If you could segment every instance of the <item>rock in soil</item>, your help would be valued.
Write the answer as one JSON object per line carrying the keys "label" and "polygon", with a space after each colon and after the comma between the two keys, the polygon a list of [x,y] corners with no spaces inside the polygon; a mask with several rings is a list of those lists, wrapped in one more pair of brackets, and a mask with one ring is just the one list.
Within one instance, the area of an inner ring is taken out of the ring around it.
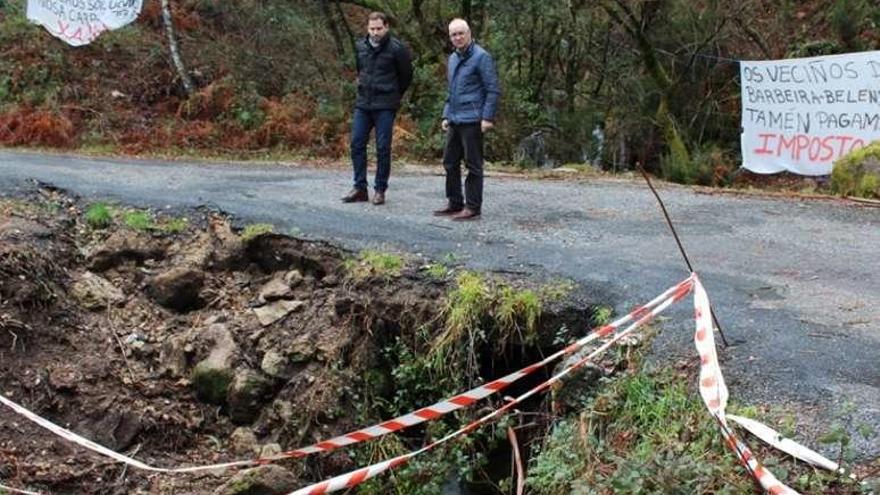
{"label": "rock in soil", "polygon": [[200,294],[205,281],[205,273],[198,269],[184,266],[173,268],[153,278],[148,282],[147,293],[156,303],[164,307],[183,313],[200,308],[205,304]]}
{"label": "rock in soil", "polygon": [[266,465],[240,472],[226,483],[214,491],[214,495],[275,495],[290,492],[297,488],[298,481],[296,477],[286,469],[276,465]]}

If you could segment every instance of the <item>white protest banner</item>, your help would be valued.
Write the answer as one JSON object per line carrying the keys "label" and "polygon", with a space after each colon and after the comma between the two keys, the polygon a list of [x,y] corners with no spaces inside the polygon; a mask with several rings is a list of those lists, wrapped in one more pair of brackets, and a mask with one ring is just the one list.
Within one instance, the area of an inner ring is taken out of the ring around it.
{"label": "white protest banner", "polygon": [[122,27],[134,21],[141,11],[143,0],[28,0],[27,9],[27,18],[33,22],[42,25],[53,35],[73,46],[87,45],[99,36],[102,32]]}
{"label": "white protest banner", "polygon": [[758,173],[775,173],[785,170],[804,175],[829,175],[835,160],[880,138],[880,51],[771,61],[741,61],[742,101],[742,145],[743,167]]}

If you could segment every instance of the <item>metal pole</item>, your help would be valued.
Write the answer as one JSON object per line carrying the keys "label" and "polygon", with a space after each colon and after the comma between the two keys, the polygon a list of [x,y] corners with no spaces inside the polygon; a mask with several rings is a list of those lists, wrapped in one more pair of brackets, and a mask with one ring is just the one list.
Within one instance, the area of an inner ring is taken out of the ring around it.
{"label": "metal pole", "polygon": [[[694,272],[692,265],[674,226],[668,213],[664,203],[655,189],[643,167],[639,164],[638,168],[658,202],[667,223],[690,272]],[[721,326],[712,307],[710,305],[710,312],[714,323],[719,332],[725,347],[729,347],[729,344],[724,334]]]}

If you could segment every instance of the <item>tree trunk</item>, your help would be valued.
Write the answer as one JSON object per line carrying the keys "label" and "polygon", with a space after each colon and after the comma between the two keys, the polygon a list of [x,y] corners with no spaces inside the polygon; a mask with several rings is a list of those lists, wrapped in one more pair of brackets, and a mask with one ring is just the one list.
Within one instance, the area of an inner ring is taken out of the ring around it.
{"label": "tree trunk", "polygon": [[672,159],[686,166],[690,163],[690,153],[679,130],[669,104],[675,91],[675,84],[658,60],[654,49],[645,31],[649,22],[643,18],[639,19],[623,0],[614,0],[613,4],[606,0],[602,5],[603,9],[632,36],[637,46],[644,67],[654,83],[660,96],[660,100],[655,115],[656,122],[662,131]]}
{"label": "tree trunk", "polygon": [[336,46],[337,51],[337,55],[340,60],[344,60],[346,54],[342,36],[336,22],[328,0],[320,0],[319,2],[321,6],[322,13],[324,17],[327,28],[330,32]]}
{"label": "tree trunk", "polygon": [[169,5],[169,0],[161,0],[163,18],[169,43],[170,51],[173,63],[178,74],[181,79],[186,95],[189,96],[192,94],[194,87],[191,78],[186,70],[180,55],[172,20],[171,11]]}

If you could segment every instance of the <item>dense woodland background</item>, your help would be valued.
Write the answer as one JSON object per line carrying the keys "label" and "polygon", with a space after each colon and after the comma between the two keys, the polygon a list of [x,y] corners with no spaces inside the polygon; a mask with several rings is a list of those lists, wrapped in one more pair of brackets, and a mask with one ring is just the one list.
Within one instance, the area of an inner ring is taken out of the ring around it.
{"label": "dense woodland background", "polygon": [[[455,15],[469,19],[476,39],[496,57],[504,91],[499,125],[487,143],[489,160],[541,167],[589,162],[611,170],[632,169],[637,162],[672,181],[723,185],[739,163],[739,59],[770,59],[880,49],[880,4],[873,0],[801,1],[777,0],[714,1],[710,0],[455,0],[171,0],[171,6],[183,62],[196,87],[188,95],[172,63],[158,0],[147,0],[136,24],[101,36],[91,46],[71,48],[24,18],[25,0],[0,0],[0,143],[10,145],[73,147],[131,153],[180,151],[200,154],[294,152],[323,157],[342,157],[347,153],[351,105],[354,99],[353,39],[365,33],[366,13],[380,9],[393,17],[393,32],[412,48],[416,67],[414,86],[406,99],[395,131],[397,156],[436,162],[443,144],[438,122],[445,94],[445,58],[450,50],[445,26]],[[594,134],[601,127],[601,142]]]}

